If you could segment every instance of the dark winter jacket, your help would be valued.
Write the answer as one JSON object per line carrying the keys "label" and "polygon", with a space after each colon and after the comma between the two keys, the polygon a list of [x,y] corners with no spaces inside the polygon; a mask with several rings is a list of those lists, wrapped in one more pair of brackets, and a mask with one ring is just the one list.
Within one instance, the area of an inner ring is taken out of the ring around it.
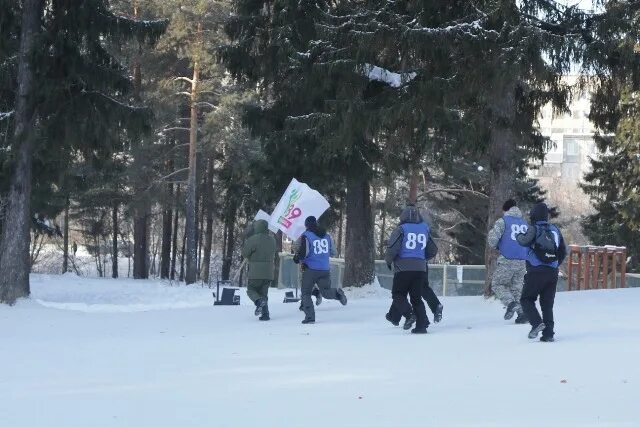
{"label": "dark winter jacket", "polygon": [[254,232],[245,242],[242,252],[242,256],[247,259],[249,268],[248,275],[249,280],[274,280],[274,264],[276,252],[276,242],[274,237],[268,229],[268,223],[262,219],[254,222]]}
{"label": "dark winter jacket", "polygon": [[[306,258],[308,250],[308,243],[306,238],[303,234],[297,242],[297,249],[294,255],[294,262],[298,263]],[[327,234],[326,230],[316,224],[314,224],[307,227],[307,230],[312,232],[320,238],[324,238]],[[331,251],[330,256],[334,257],[337,254],[333,245],[331,245]]]}
{"label": "dark winter jacket", "polygon": [[[385,260],[388,266],[393,264],[395,272],[408,271],[427,271],[427,264],[424,260],[408,258],[406,259],[400,259],[398,256],[402,248],[402,244],[404,237],[404,233],[401,225],[408,223],[419,223],[424,222],[419,210],[414,206],[407,206],[400,215],[400,224],[392,233],[389,239],[385,255]],[[425,259],[429,260],[437,255],[438,249],[430,234],[425,250]]]}
{"label": "dark winter jacket", "polygon": [[[549,218],[549,211],[547,205],[544,203],[538,203],[532,207],[530,214],[530,221],[531,223],[526,233],[519,234],[516,239],[520,245],[527,247],[531,247],[535,240],[537,235],[537,228],[535,224],[539,222],[548,222]],[[566,257],[566,246],[562,235],[560,232],[559,239],[559,243],[557,255],[559,266],[563,262]],[[546,269],[551,268],[546,266],[534,267],[527,260],[527,270],[530,271],[539,268]]]}

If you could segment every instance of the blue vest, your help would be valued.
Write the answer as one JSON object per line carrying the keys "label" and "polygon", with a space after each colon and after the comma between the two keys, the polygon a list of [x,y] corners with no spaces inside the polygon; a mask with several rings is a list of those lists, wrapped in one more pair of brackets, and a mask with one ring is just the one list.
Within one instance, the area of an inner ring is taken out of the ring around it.
{"label": "blue vest", "polygon": [[527,232],[528,224],[524,219],[511,216],[504,216],[503,219],[505,223],[505,229],[499,241],[498,248],[502,256],[511,260],[527,260],[528,249],[522,246],[517,242],[516,237],[518,234]]}
{"label": "blue vest", "polygon": [[[558,268],[559,264],[557,261],[550,263],[544,263],[538,259],[532,249],[528,249],[527,262],[531,265],[535,267],[542,266],[546,266],[554,268]],[[536,221],[536,226],[548,224],[554,236],[556,244],[559,249],[561,235],[559,230],[556,226],[549,223],[545,221]],[[537,234],[540,231],[536,230]]]}
{"label": "blue vest", "polygon": [[306,250],[306,258],[302,261],[309,269],[323,271],[330,271],[330,255],[332,251],[332,242],[331,238],[328,234],[321,238],[311,231],[307,230],[302,234],[305,236],[307,245]]}
{"label": "blue vest", "polygon": [[403,259],[409,258],[426,260],[425,253],[425,249],[429,239],[430,230],[426,223],[422,222],[423,223],[406,223],[401,225],[403,232],[403,237],[401,249],[397,257]]}

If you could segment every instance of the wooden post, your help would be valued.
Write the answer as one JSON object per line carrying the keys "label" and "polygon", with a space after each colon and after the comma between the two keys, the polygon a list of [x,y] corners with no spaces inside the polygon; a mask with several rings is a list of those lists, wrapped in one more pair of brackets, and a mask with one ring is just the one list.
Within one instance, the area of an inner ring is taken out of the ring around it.
{"label": "wooden post", "polygon": [[611,248],[612,258],[612,269],[611,274],[612,278],[613,288],[617,288],[617,261],[616,250],[614,247],[612,250]]}
{"label": "wooden post", "polygon": [[621,251],[621,257],[622,255],[621,264],[621,288],[626,288],[626,268],[627,252],[627,248],[622,246]]}

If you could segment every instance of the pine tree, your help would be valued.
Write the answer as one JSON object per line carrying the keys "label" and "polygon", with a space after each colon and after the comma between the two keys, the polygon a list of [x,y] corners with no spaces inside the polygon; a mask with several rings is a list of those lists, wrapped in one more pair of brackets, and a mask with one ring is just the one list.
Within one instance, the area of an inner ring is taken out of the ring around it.
{"label": "pine tree", "polygon": [[587,44],[584,54],[584,68],[593,77],[586,81],[587,89],[592,90],[590,118],[602,133],[595,138],[600,154],[591,161],[592,171],[585,176],[584,190],[590,197],[597,213],[587,216],[583,222],[584,232],[597,245],[626,245],[632,260],[629,268],[637,271],[640,267],[640,260],[637,255],[640,251],[640,212],[638,208],[640,183],[640,147],[638,143],[640,136],[640,104],[638,100],[638,90],[640,86],[640,51],[638,43],[640,36],[640,6],[639,2],[605,1],[598,3],[604,11],[592,17],[591,33],[592,42]]}
{"label": "pine tree", "polygon": [[[166,22],[138,22],[113,15],[104,0],[87,0],[73,4],[30,0],[23,3],[21,26],[20,68],[17,77],[16,115],[12,119],[15,132],[9,144],[18,156],[9,160],[13,169],[9,199],[0,247],[3,255],[0,261],[0,300],[12,304],[16,298],[29,295],[29,264],[28,260],[31,189],[31,172],[34,159],[62,170],[69,165],[74,153],[87,158],[97,153],[110,153],[113,134],[125,129],[130,132],[144,131],[148,115],[147,110],[130,105],[126,97],[131,87],[128,74],[108,51],[107,43],[122,43],[137,37],[140,41],[156,39],[163,32]],[[24,137],[26,125],[40,136],[36,144],[32,135]],[[35,52],[33,38],[38,32],[38,48]],[[34,72],[38,72],[38,79],[34,80]]]}

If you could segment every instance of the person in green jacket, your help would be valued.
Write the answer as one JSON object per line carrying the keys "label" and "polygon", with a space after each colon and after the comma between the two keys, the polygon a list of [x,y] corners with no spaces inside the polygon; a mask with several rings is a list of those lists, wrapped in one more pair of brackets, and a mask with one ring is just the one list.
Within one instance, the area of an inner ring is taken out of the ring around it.
{"label": "person in green jacket", "polygon": [[276,252],[276,242],[274,236],[268,229],[268,223],[264,220],[256,220],[253,225],[253,233],[245,242],[242,252],[242,256],[248,260],[248,282],[247,295],[254,303],[256,307],[255,314],[262,321],[270,320],[268,306],[268,290],[274,279],[274,260]]}

